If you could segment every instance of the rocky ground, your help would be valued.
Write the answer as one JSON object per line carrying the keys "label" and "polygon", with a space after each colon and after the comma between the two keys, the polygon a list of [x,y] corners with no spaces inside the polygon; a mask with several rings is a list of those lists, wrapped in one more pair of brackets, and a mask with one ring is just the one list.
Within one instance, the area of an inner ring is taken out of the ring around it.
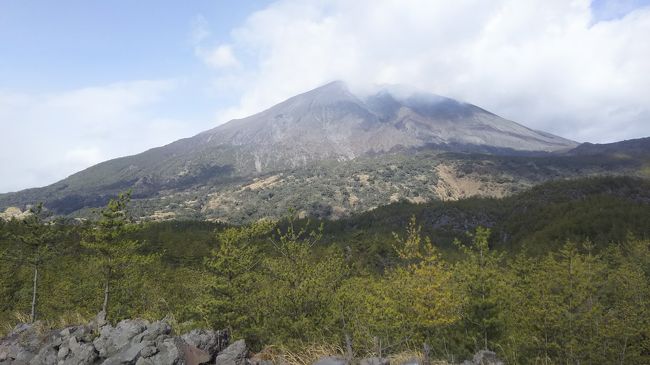
{"label": "rocky ground", "polygon": [[113,364],[135,364],[142,365],[165,364],[191,364],[214,363],[225,365],[243,365],[248,352],[244,340],[229,344],[227,331],[195,330],[180,336],[173,335],[172,327],[165,321],[150,322],[138,319],[121,321],[115,326],[109,325],[100,314],[91,324],[68,327],[61,330],[42,330],[38,324],[20,324],[6,337],[0,340],[0,364],[66,365]]}
{"label": "rocky ground", "polygon": [[[231,343],[227,331],[197,330],[181,335],[175,335],[170,324],[165,320],[153,322],[139,319],[121,321],[112,327],[100,313],[90,324],[67,327],[61,330],[45,330],[39,323],[31,324],[19,324],[4,338],[0,339],[0,365],[89,365],[93,364],[112,365],[124,364],[135,365],[194,365],[205,364],[228,365],[273,365],[278,362],[251,353],[244,340],[238,340]],[[314,365],[391,365],[388,359],[375,357],[360,359],[350,359],[343,357],[332,356],[319,359]],[[472,361],[466,361],[462,365],[502,365],[493,352],[481,351],[475,355]],[[415,358],[402,363],[401,365],[423,365],[422,359]],[[431,365],[440,363],[425,361]]]}

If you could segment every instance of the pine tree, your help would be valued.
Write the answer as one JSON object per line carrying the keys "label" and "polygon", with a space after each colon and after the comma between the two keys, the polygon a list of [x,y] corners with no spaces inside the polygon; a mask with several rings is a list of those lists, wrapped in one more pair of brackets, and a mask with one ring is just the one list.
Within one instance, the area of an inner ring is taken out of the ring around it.
{"label": "pine tree", "polygon": [[145,266],[160,256],[152,254],[147,255],[140,252],[142,243],[127,236],[138,227],[131,223],[127,210],[127,206],[130,200],[130,192],[118,194],[117,199],[111,199],[105,208],[101,210],[99,221],[87,230],[82,241],[82,246],[92,253],[89,257],[101,271],[103,276],[102,284],[103,288],[103,302],[101,310],[108,318],[109,312],[109,306],[112,290],[124,277],[128,269],[136,265]]}
{"label": "pine tree", "polygon": [[368,276],[347,280],[337,293],[337,301],[346,324],[349,329],[358,350],[373,351],[379,356],[382,348],[402,349],[409,343],[437,342],[440,333],[449,325],[459,320],[459,306],[460,300],[453,284],[451,270],[445,265],[428,237],[422,237],[421,229],[414,216],[409,220],[404,237],[393,232],[394,243],[393,247],[400,262],[380,277]]}
{"label": "pine tree", "polygon": [[47,215],[43,208],[43,204],[39,203],[38,205],[30,209],[28,216],[20,221],[14,221],[12,225],[13,231],[9,233],[9,239],[15,241],[16,244],[11,245],[0,252],[0,259],[30,266],[32,273],[32,279],[30,319],[33,323],[38,317],[37,308],[39,300],[38,295],[40,272],[44,264],[59,253],[60,244],[65,232],[64,227],[58,220],[50,223],[44,222]]}
{"label": "pine tree", "polygon": [[264,259],[263,264],[265,282],[260,289],[265,302],[264,314],[267,331],[277,340],[283,339],[291,344],[318,339],[336,337],[340,335],[340,327],[338,323],[334,323],[331,312],[335,292],[346,275],[346,266],[340,250],[333,248],[326,250],[318,257],[314,255],[317,244],[322,236],[323,226],[315,230],[309,228],[309,222],[300,228],[297,227],[296,218],[294,214],[288,216],[286,229],[277,228],[275,236],[271,240],[276,256]]}
{"label": "pine tree", "polygon": [[463,317],[465,328],[471,340],[476,348],[471,350],[495,348],[496,342],[502,334],[503,324],[501,309],[499,305],[499,292],[503,282],[500,282],[501,272],[500,266],[502,259],[501,255],[490,249],[488,242],[491,230],[481,227],[477,227],[475,232],[471,235],[472,239],[470,246],[465,246],[456,239],[455,243],[465,255],[465,258],[456,265],[456,272],[460,283],[467,297],[466,299]]}
{"label": "pine tree", "polygon": [[452,283],[452,273],[443,263],[429,237],[422,238],[421,228],[417,223],[414,215],[406,228],[406,234],[404,238],[393,232],[396,243],[394,246],[399,258],[404,262],[387,275],[393,287],[402,289],[397,302],[403,304],[402,308],[413,333],[419,333],[423,336],[422,340],[432,336],[437,328],[446,326],[458,320],[458,305],[460,298],[456,297]]}
{"label": "pine tree", "polygon": [[260,239],[272,231],[274,223],[269,221],[261,221],[250,225],[239,228],[235,227],[225,229],[217,234],[218,246],[210,252],[210,257],[204,262],[208,273],[207,282],[207,292],[204,300],[197,309],[205,322],[214,328],[228,328],[235,333],[255,333],[255,327],[253,311],[253,293],[259,278],[258,266],[261,259],[261,253],[255,241]]}
{"label": "pine tree", "polygon": [[529,347],[528,358],[538,358],[543,364],[555,363],[559,361],[571,363],[598,363],[607,362],[603,355],[602,349],[603,319],[604,309],[601,297],[601,289],[606,278],[605,268],[600,257],[591,253],[590,243],[583,245],[586,253],[581,253],[576,244],[570,242],[557,252],[551,253],[537,263],[531,274],[530,282],[521,288],[522,292],[521,299],[525,301],[525,306],[520,305],[515,311],[514,315],[522,326],[528,329]]}
{"label": "pine tree", "polygon": [[637,364],[647,362],[647,355],[650,348],[650,241],[628,237],[628,241],[623,245],[612,247],[607,254],[607,259],[611,266],[607,275],[607,281],[603,291],[603,300],[606,307],[604,321],[607,325],[602,332],[602,342],[608,345],[601,347],[603,351],[608,351],[605,355],[610,362],[620,364],[632,363]]}

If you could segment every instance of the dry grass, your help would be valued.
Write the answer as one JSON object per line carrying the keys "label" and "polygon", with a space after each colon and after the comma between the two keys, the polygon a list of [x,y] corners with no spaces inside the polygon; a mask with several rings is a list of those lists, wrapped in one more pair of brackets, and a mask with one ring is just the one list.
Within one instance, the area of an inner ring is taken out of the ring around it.
{"label": "dry grass", "polygon": [[[81,324],[88,323],[90,317],[77,312],[73,312],[69,313],[65,313],[55,319],[43,320],[37,320],[34,324],[36,330],[38,334],[43,334],[52,329],[61,329],[63,328]],[[0,337],[6,336],[8,334],[19,324],[24,323],[30,323],[31,318],[28,314],[21,312],[14,312],[12,315],[13,318],[0,326]]]}
{"label": "dry grass", "polygon": [[[423,354],[419,351],[413,350],[406,350],[401,352],[389,355],[388,358],[391,364],[400,365],[398,364],[403,364],[412,360],[415,359],[420,363],[422,363]],[[430,359],[430,365],[451,365],[447,361]]]}
{"label": "dry grass", "polygon": [[22,323],[30,323],[30,317],[26,313],[18,312],[14,312],[11,317],[13,318],[3,323],[0,329],[0,336],[4,337],[8,334],[14,329],[17,324]]}
{"label": "dry grass", "polygon": [[[254,356],[262,360],[270,360],[274,363],[280,365],[311,365],[321,358],[330,356],[345,357],[345,351],[341,346],[322,344],[313,344],[304,346],[299,350],[291,350],[287,348],[279,346],[270,346],[265,348]],[[392,354],[387,356],[391,364],[399,365],[408,362],[413,359],[417,359],[421,364],[422,353],[415,350],[408,350],[398,353]],[[445,361],[431,360],[431,365],[450,365]],[[365,353],[360,357],[372,357],[377,355],[373,353]]]}
{"label": "dry grass", "polygon": [[421,352],[417,351],[409,350],[387,356],[391,364],[401,364],[409,362],[413,359],[417,359],[418,363],[421,363],[422,356]]}
{"label": "dry grass", "polygon": [[292,365],[311,365],[319,359],[323,357],[332,356],[344,356],[344,351],[340,346],[324,344],[313,344],[304,346],[299,350],[291,350],[282,346],[270,346],[263,349],[260,353],[255,355],[261,359],[270,360],[275,364]]}

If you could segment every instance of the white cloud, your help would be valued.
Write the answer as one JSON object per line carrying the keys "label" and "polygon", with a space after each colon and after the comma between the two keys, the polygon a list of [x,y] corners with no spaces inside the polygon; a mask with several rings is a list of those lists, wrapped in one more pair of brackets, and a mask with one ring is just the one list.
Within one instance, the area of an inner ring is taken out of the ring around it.
{"label": "white cloud", "polygon": [[0,193],[49,184],[106,159],[142,152],[142,150],[170,142],[191,133],[188,123],[160,117],[158,108],[168,94],[175,89],[177,82],[172,80],[122,82],[98,87],[92,87],[51,94],[25,94],[0,90],[0,129],[4,138],[0,148]]}
{"label": "white cloud", "polygon": [[409,84],[418,88],[468,101],[526,125],[580,141],[604,142],[650,135],[650,43],[646,40],[650,31],[650,7],[639,8],[620,18],[594,23],[589,0],[522,1],[518,0],[461,0],[457,1],[407,0],[309,1],[281,0],[253,14],[239,27],[233,30],[230,47],[256,61],[252,65],[229,73],[221,71],[216,80],[219,89],[243,90],[239,105],[220,111],[219,120],[249,115],[295,94],[335,79],[345,80],[355,88],[362,89],[372,84],[393,83]]}
{"label": "white cloud", "polygon": [[239,62],[234,54],[231,45],[223,44],[213,49],[209,50],[200,49],[197,51],[200,56],[204,62],[208,65],[217,69],[226,68],[236,67],[240,66]]}
{"label": "white cloud", "polygon": [[209,29],[209,25],[204,16],[198,15],[191,21],[190,38],[190,42],[193,46],[195,55],[205,64],[216,69],[240,67],[240,63],[235,55],[231,45],[227,44],[220,44],[213,47],[205,46],[212,34]]}

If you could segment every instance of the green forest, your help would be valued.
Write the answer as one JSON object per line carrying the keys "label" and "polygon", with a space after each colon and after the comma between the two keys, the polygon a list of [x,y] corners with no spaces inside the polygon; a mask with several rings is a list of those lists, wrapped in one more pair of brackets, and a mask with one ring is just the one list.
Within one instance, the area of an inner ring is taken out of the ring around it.
{"label": "green forest", "polygon": [[250,225],[236,226],[201,221],[136,222],[129,216],[130,193],[121,194],[95,213],[95,219],[81,221],[50,216],[40,205],[32,208],[32,214],[22,220],[0,221],[0,334],[7,332],[18,322],[40,320],[54,327],[89,319],[104,308],[111,323],[125,318],[170,319],[178,332],[198,328],[228,329],[234,338],[244,338],[257,352],[269,347],[296,350],[317,344],[343,348],[348,344],[357,355],[387,355],[428,345],[432,358],[454,362],[468,358],[479,349],[491,349],[509,364],[650,364],[650,182],[641,179],[604,177],[547,183],[511,197],[416,204],[401,202],[338,221],[300,219],[290,210],[282,221],[260,220]]}

